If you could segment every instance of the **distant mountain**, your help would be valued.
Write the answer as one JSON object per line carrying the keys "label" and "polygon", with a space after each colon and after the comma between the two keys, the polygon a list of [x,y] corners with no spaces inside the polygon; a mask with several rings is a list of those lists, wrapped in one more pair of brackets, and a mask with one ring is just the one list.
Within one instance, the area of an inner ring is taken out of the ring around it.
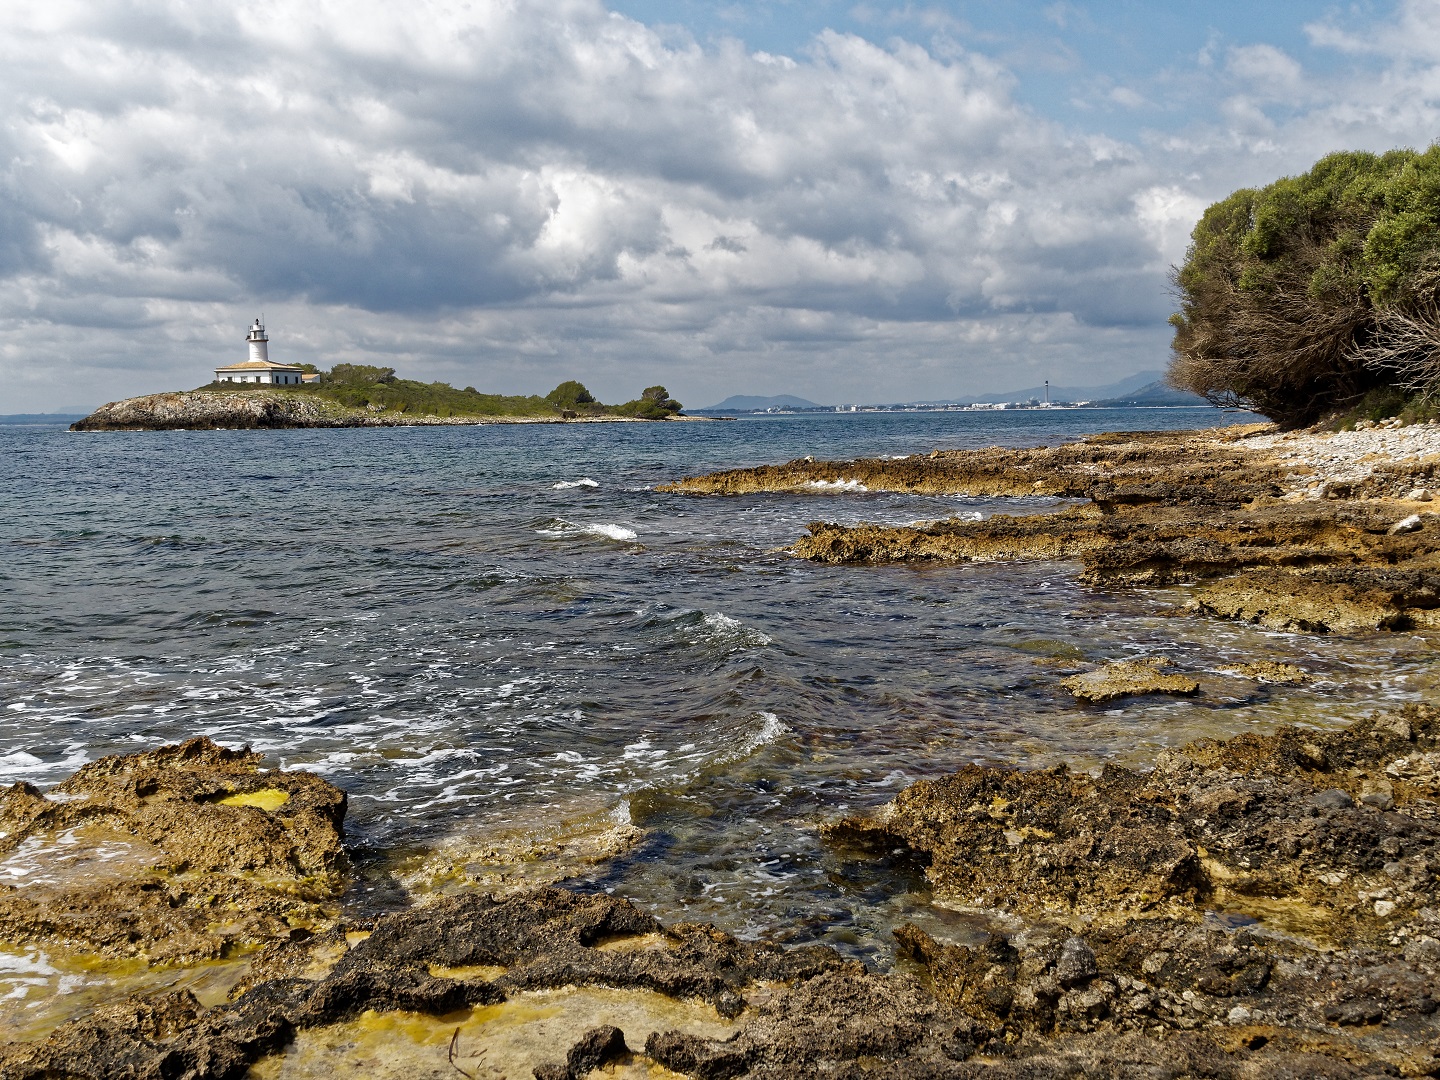
{"label": "distant mountain", "polygon": [[1191,406],[1208,404],[1204,398],[1191,392],[1171,388],[1162,381],[1158,380],[1127,393],[1109,399],[1099,398],[1091,399],[1095,404],[1110,405],[1166,406]]}
{"label": "distant mountain", "polygon": [[807,409],[824,407],[805,399],[790,395],[782,395],[767,397],[739,395],[734,395],[716,405],[694,411],[708,412],[713,411],[752,411],[789,408],[796,409]]}
{"label": "distant mountain", "polygon": [[[1049,400],[1053,402],[1087,402],[1092,404],[1170,406],[1206,404],[1204,399],[1188,392],[1174,390],[1165,384],[1163,371],[1151,370],[1140,372],[1108,384],[1092,386],[1049,385]],[[689,412],[740,412],[773,409],[810,409],[827,408],[811,401],[791,395],[782,395],[770,397],[735,395],[715,405]],[[914,405],[960,404],[1041,401],[1046,400],[1046,387],[1041,386],[910,402]]]}
{"label": "distant mountain", "polygon": [[16,414],[0,415],[0,425],[37,425],[56,424],[67,425],[73,422],[84,418],[88,414],[83,412],[66,412],[62,413],[28,414]]}

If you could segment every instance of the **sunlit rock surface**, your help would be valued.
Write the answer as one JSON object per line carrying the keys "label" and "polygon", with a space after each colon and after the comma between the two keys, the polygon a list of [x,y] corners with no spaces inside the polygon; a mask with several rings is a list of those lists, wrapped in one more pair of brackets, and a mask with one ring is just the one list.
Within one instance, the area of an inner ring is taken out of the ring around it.
{"label": "sunlit rock surface", "polygon": [[328,924],[345,883],[345,860],[341,845],[345,794],[311,773],[262,771],[260,754],[227,749],[203,738],[145,753],[107,757],[88,764],[47,794],[20,782],[0,794],[0,941],[61,947],[109,959],[139,958],[155,964],[217,959],[236,947],[253,946]]}

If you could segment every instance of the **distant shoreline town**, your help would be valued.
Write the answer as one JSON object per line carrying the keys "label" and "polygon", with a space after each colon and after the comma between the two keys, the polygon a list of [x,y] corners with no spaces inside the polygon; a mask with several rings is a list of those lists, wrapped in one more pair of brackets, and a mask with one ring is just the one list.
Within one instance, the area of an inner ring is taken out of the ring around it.
{"label": "distant shoreline town", "polygon": [[1150,409],[1212,409],[1216,407],[1205,402],[1189,402],[1169,404],[1105,401],[1049,402],[990,402],[931,404],[889,404],[800,407],[772,407],[757,409],[686,409],[686,415],[736,414],[753,415],[797,415],[808,414],[968,412],[1045,410],[1054,411],[1115,408]]}
{"label": "distant shoreline town", "polygon": [[1207,408],[1212,407],[1202,396],[1169,387],[1159,372],[1142,372],[1110,385],[1084,388],[1051,386],[1048,382],[1042,387],[937,400],[874,404],[852,403],[825,405],[790,395],[764,398],[736,395],[713,406],[685,411],[690,414],[718,414],[781,415],[802,414],[991,411],[1115,408]]}

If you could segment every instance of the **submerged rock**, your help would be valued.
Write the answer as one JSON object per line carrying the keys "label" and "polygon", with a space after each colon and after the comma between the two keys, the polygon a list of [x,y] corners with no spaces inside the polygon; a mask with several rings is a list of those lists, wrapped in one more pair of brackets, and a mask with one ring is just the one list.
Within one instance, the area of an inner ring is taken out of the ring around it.
{"label": "submerged rock", "polygon": [[401,883],[412,897],[419,898],[438,893],[478,889],[494,895],[508,895],[577,877],[600,865],[635,851],[646,840],[646,831],[629,824],[616,823],[610,814],[599,817],[579,818],[548,828],[543,836],[531,833],[483,838],[459,836],[447,840],[399,875]]}
{"label": "submerged rock", "polygon": [[54,945],[112,958],[137,956],[153,962],[191,962],[223,956],[230,948],[281,938],[327,924],[345,881],[346,862],[341,847],[345,794],[312,773],[261,771],[259,754],[226,748],[200,738],[144,753],[106,757],[86,765],[47,795],[22,782],[0,792],[0,853],[15,884],[0,884],[0,941]]}
{"label": "submerged rock", "polygon": [[1164,673],[1163,668],[1169,663],[1160,657],[1139,660],[1115,661],[1095,670],[1070,677],[1062,681],[1062,685],[1078,700],[1090,703],[1100,703],[1128,696],[1150,694],[1193,695],[1199,692],[1199,683],[1188,676]]}
{"label": "submerged rock", "polygon": [[1289,663],[1265,660],[1220,669],[1241,677],[1263,683],[1292,686],[1304,685],[1312,681],[1310,675],[1302,669]]}

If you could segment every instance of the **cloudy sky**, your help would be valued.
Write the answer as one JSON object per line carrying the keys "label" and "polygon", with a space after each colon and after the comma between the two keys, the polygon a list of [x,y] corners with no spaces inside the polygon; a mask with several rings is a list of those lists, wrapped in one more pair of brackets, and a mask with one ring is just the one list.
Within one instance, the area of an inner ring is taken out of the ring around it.
{"label": "cloudy sky", "polygon": [[795,393],[823,402],[911,400],[1039,383],[1096,384],[1166,363],[1171,302],[1164,277],[1203,206],[1235,189],[1301,170],[1331,149],[1425,146],[1440,135],[1440,0],[1342,4],[1223,0],[1195,6],[1137,0],[937,3],[656,0],[6,0],[0,7],[0,155],[0,413],[61,409],[204,382],[215,364],[243,358],[245,324],[263,311],[276,360],[388,363],[407,375],[510,393],[544,392],[565,378],[581,378],[604,400],[624,400],[655,381],[696,407],[735,393]]}

